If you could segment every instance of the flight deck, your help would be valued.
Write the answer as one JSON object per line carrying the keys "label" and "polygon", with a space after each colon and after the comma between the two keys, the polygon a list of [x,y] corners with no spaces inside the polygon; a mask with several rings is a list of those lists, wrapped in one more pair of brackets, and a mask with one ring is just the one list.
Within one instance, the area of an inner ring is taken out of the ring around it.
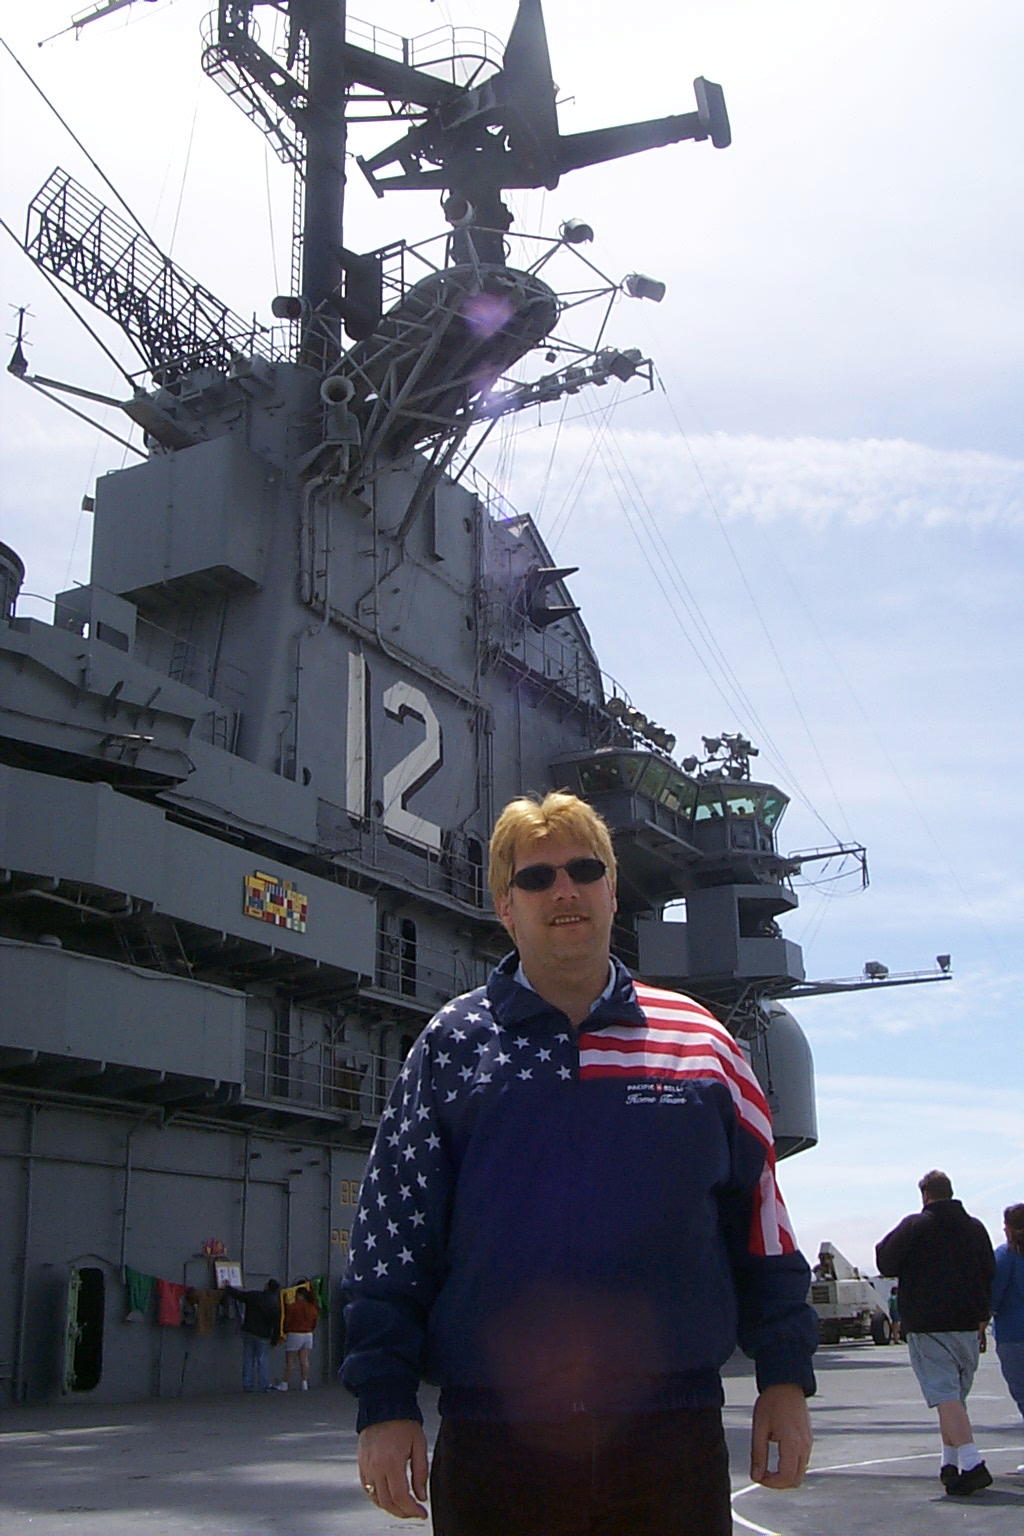
{"label": "flight deck", "polygon": [[[355,1472],[354,1404],[340,1388],[322,1384],[307,1393],[165,1398],[127,1405],[94,1405],[78,1400],[52,1406],[0,1408],[0,1526],[8,1536],[356,1536],[423,1528],[415,1522],[399,1521],[372,1510],[359,1490]],[[938,1483],[935,1415],[924,1408],[902,1347],[876,1347],[867,1341],[823,1349],[817,1359],[819,1391],[812,1408],[816,1440],[813,1469],[802,1489],[782,1494],[751,1487],[745,1473],[753,1383],[747,1362],[737,1359],[727,1372],[726,1424],[733,1460],[735,1536],[1007,1536],[1024,1528],[1024,1476],[1013,1471],[1024,1459],[1024,1433],[991,1351],[984,1356],[970,1404],[978,1444],[995,1479],[992,1487],[966,1499],[947,1498]],[[430,1429],[437,1418],[426,1404]]]}

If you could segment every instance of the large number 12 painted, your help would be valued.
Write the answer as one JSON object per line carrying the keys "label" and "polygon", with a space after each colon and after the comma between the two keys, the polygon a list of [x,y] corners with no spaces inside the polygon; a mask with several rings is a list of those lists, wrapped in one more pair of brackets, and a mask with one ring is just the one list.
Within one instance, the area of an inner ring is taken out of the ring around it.
{"label": "large number 12 painted", "polygon": [[[443,763],[442,735],[439,721],[424,693],[406,681],[397,681],[384,690],[381,701],[386,715],[402,723],[411,718],[423,726],[423,737],[382,776],[383,825],[391,832],[439,851],[441,844],[441,827],[408,810],[408,801],[433,775]],[[361,818],[369,818],[371,797],[369,744],[372,739],[369,676],[364,655],[349,652],[346,763],[346,810]]]}

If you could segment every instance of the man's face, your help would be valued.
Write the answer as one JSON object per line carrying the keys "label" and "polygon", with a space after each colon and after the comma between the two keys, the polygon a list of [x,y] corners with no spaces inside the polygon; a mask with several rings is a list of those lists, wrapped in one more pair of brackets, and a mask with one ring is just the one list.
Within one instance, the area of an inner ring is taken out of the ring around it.
{"label": "man's face", "polygon": [[[607,874],[593,884],[575,884],[565,869],[559,867],[553,884],[544,891],[527,891],[511,885],[508,894],[497,902],[497,914],[516,945],[527,976],[532,968],[564,962],[573,966],[604,963],[609,953],[612,921],[616,908],[614,885]],[[588,845],[549,836],[517,847],[514,871],[539,863],[562,866],[574,859],[596,857]]]}

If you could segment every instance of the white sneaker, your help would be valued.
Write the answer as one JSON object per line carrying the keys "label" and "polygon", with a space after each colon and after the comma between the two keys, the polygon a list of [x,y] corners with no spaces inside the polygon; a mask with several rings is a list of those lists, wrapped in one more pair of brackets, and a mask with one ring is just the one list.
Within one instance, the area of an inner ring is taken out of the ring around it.
{"label": "white sneaker", "polygon": [[308,1381],[301,1381],[301,1391],[308,1391]]}
{"label": "white sneaker", "polygon": [[289,1389],[287,1383],[283,1382],[279,1382],[274,1384],[273,1390],[281,1392],[287,1392]]}

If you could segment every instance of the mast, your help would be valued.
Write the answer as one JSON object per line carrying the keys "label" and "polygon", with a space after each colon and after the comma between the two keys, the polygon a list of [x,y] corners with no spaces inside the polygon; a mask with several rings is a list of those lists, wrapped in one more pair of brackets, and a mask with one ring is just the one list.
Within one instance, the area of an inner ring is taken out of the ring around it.
{"label": "mast", "polygon": [[292,26],[304,30],[308,45],[308,113],[303,129],[306,145],[306,169],[302,264],[302,295],[312,313],[318,313],[320,335],[328,327],[335,339],[339,334],[340,318],[330,303],[340,284],[345,172],[347,75],[344,68],[346,7],[345,0],[292,0]]}

